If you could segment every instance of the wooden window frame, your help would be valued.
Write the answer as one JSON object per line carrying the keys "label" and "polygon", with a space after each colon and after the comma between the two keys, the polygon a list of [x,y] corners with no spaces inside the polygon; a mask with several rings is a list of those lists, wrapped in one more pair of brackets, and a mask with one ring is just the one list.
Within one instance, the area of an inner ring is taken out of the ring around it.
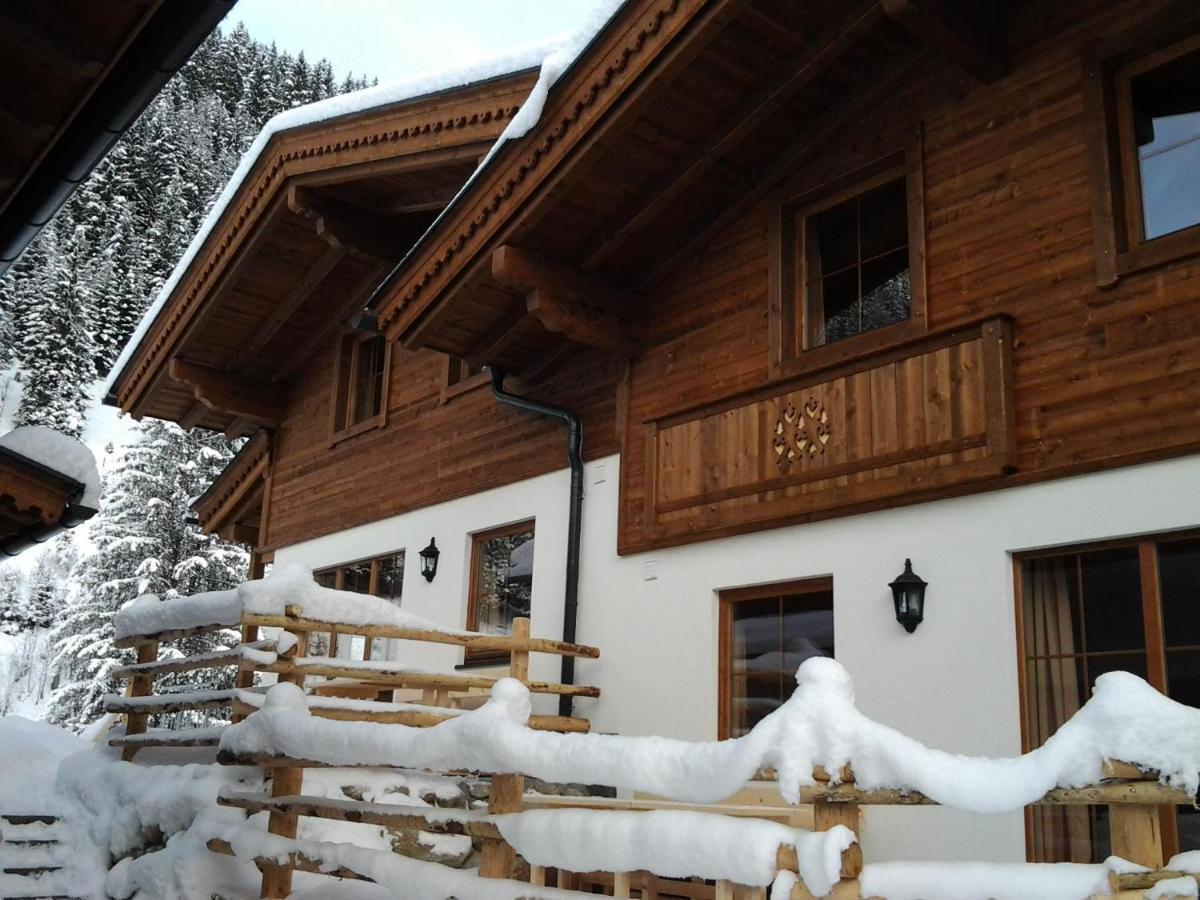
{"label": "wooden window frame", "polygon": [[444,404],[461,395],[485,386],[491,382],[487,370],[472,374],[468,373],[466,360],[460,356],[446,355],[443,369],[442,386],[439,397],[439,403]]}
{"label": "wooden window frame", "polygon": [[[392,353],[392,342],[377,333],[346,331],[339,336],[335,360],[333,384],[334,388],[331,405],[330,446],[355,436],[386,425]],[[383,337],[384,352],[380,402],[380,412],[359,422],[349,422],[356,400],[354,395],[357,385],[355,374],[359,350],[364,343]]]}
{"label": "wooden window frame", "polygon": [[718,591],[719,616],[718,625],[718,680],[717,735],[719,741],[730,738],[731,685],[732,673],[731,665],[733,608],[738,603],[789,595],[833,593],[833,576],[818,576],[807,578]]}
{"label": "wooden window frame", "polygon": [[[778,194],[772,207],[769,238],[770,253],[768,294],[770,371],[773,379],[785,378],[869,356],[925,335],[928,331],[923,141],[918,127],[901,147],[864,165],[844,172],[821,186],[797,195]],[[804,223],[814,215],[901,177],[905,179],[908,213],[908,245],[911,294],[908,319],[830,343],[816,342],[806,285]]]}
{"label": "wooden window frame", "polygon": [[1136,76],[1200,48],[1200,15],[1171,20],[1160,19],[1107,40],[1086,43],[1082,59],[1085,116],[1089,161],[1089,186],[1093,221],[1096,282],[1101,287],[1113,286],[1124,276],[1200,255],[1200,224],[1148,240],[1144,239],[1140,185],[1140,169],[1132,136],[1132,104],[1130,81]]}
{"label": "wooden window frame", "polygon": [[[536,518],[530,518],[511,524],[473,533],[470,560],[470,572],[465,630],[470,631],[478,631],[478,608],[479,570],[481,545],[487,541],[497,538],[510,536],[526,531],[532,532],[536,541]],[[510,662],[510,654],[503,651],[471,651],[468,647],[464,652],[463,667],[506,665]]]}
{"label": "wooden window frame", "polygon": [[[403,556],[407,567],[407,550],[403,547],[392,551],[326,566],[313,572],[314,577],[325,575],[332,572],[334,576],[334,590],[345,590],[345,570],[349,567],[369,562],[371,566],[367,595],[378,597],[380,563],[386,559],[397,556]],[[336,658],[338,629],[331,629],[329,649],[327,654],[328,658]],[[364,649],[364,660],[370,660],[372,639],[366,638]],[[353,635],[353,631],[345,630],[341,633]]]}
{"label": "wooden window frame", "polygon": [[[1022,564],[1028,561],[1117,549],[1137,548],[1141,589],[1141,605],[1148,683],[1165,695],[1167,691],[1166,648],[1157,552],[1160,545],[1200,539],[1200,529],[1177,530],[1123,538],[1066,545],[1012,554],[1021,747],[1024,754],[1033,750],[1029,724],[1027,654],[1025,650],[1024,608]],[[1178,852],[1179,840],[1174,806],[1163,809],[1160,826],[1164,858],[1168,859]],[[1033,809],[1025,807],[1025,836],[1027,860],[1033,859]]]}

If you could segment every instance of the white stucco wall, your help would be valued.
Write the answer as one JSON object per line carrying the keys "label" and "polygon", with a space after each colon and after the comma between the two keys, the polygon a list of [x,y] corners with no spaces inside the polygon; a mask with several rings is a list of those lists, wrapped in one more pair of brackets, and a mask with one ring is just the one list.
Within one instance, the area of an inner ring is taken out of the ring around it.
{"label": "white stucco wall", "polygon": [[[578,640],[601,647],[602,659],[578,661],[579,680],[603,687],[602,700],[576,700],[576,710],[592,719],[594,730],[706,740],[716,736],[718,590],[830,574],[834,584],[836,656],[853,675],[861,711],[935,747],[954,752],[999,756],[1020,753],[1012,553],[1023,550],[1197,526],[1200,522],[1200,456],[763,532],[626,557],[615,555],[619,459],[614,456],[587,465]],[[528,518],[537,519],[531,629],[537,636],[561,636],[569,475],[565,470],[282,549],[275,558],[317,568],[406,548],[408,556],[402,605],[415,613],[461,627],[466,617],[471,533]],[[867,860],[942,858],[1018,861],[1025,857],[1021,814],[982,817],[936,808],[869,809],[861,839]],[[905,557],[912,557],[915,570],[929,582],[925,622],[910,636],[895,622],[887,583],[901,571]],[[428,585],[419,575],[416,553],[433,535],[443,552],[436,581]],[[461,651],[431,646],[410,660],[445,665],[461,662]],[[530,676],[555,679],[558,659],[535,655]],[[646,579],[648,562],[657,566],[657,578]],[[553,698],[544,698],[541,709],[552,711]]]}

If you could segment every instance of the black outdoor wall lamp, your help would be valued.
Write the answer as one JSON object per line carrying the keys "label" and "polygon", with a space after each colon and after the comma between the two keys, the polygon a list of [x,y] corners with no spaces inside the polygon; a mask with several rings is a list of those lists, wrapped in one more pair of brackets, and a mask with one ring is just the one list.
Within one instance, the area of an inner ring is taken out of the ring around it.
{"label": "black outdoor wall lamp", "polygon": [[904,571],[890,584],[893,596],[897,621],[911,634],[923,620],[924,595],[927,583],[912,572],[911,559],[906,559]]}
{"label": "black outdoor wall lamp", "polygon": [[434,538],[431,538],[429,545],[419,552],[420,562],[420,572],[427,582],[432,582],[436,574],[440,552],[436,546]]}

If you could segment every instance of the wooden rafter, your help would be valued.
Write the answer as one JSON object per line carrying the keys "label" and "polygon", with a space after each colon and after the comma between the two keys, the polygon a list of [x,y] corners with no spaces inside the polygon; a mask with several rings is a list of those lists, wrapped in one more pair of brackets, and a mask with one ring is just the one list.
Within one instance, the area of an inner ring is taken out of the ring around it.
{"label": "wooden rafter", "polygon": [[278,370],[271,374],[271,382],[284,382],[295,372],[301,369],[314,352],[324,346],[328,346],[336,333],[345,327],[348,319],[357,312],[362,310],[365,303],[391,267],[382,261],[378,266],[372,268],[362,280],[357,290],[351,292],[340,308],[331,312],[324,325],[314,331],[307,341],[295,350]]}
{"label": "wooden rafter", "polygon": [[530,318],[524,300],[515,303],[476,344],[465,357],[468,366],[474,369],[481,368],[497,360],[521,333],[524,323]]}
{"label": "wooden rafter", "polygon": [[1004,3],[987,0],[952,0],[881,0],[886,14],[899,23],[924,45],[941,52],[958,66],[981,82],[990,83],[1005,77],[1009,71],[1003,24]]}
{"label": "wooden rafter", "polygon": [[248,345],[235,348],[226,363],[228,369],[238,360],[254,358],[308,299],[322,282],[348,254],[347,249],[338,243],[327,249],[304,273],[300,279],[276,306],[268,320],[261,325]]}
{"label": "wooden rafter", "polygon": [[630,355],[634,350],[627,321],[613,314],[540,288],[536,288],[526,293],[527,310],[549,331],[560,333],[574,341],[603,349],[624,356]]}
{"label": "wooden rafter", "polygon": [[502,285],[525,292],[539,289],[570,302],[619,313],[636,308],[636,299],[633,294],[556,262],[544,259],[516,246],[502,245],[494,250],[491,257],[491,276]]}
{"label": "wooden rafter", "polygon": [[615,217],[618,227],[604,238],[587,256],[582,266],[585,271],[593,271],[609,259],[668,206],[692,187],[755,129],[761,125],[791,98],[810,84],[866,32],[884,18],[878,0],[858,0],[843,14],[824,26],[797,56],[803,61],[795,68],[786,72],[748,100],[727,119],[732,124],[713,144],[700,147],[688,158],[673,167],[663,184],[644,193]]}
{"label": "wooden rafter", "polygon": [[846,128],[847,124],[894,93],[904,82],[920,55],[915,51],[892,60],[883,71],[838,103],[829,114],[817,117],[809,124],[798,126],[797,130],[803,137],[777,155],[774,166],[762,173],[755,189],[745,193],[710,220],[706,226],[696,232],[677,250],[668,256],[642,280],[639,288],[646,289],[658,283],[681,264],[699,251],[761,199],[789,172],[794,171],[803,160],[827,148],[830,140]]}
{"label": "wooden rafter", "polygon": [[237,375],[209,366],[202,365],[173,357],[169,367],[169,375],[174,380],[192,387],[196,399],[210,409],[238,417],[244,417],[275,426],[282,420],[284,405],[279,395],[278,387],[266,382]]}
{"label": "wooden rafter", "polygon": [[310,190],[294,185],[287,190],[287,205],[293,212],[312,220],[318,235],[335,247],[348,248],[381,260],[395,262],[402,257],[424,230],[424,223],[416,227],[400,223],[332,197],[321,196]]}

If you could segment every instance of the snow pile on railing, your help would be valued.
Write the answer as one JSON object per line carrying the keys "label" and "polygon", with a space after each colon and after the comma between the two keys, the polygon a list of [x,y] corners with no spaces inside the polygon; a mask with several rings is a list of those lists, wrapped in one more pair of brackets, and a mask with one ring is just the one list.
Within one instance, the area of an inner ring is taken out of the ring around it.
{"label": "snow pile on railing", "polygon": [[1060,863],[1014,864],[949,861],[927,862],[891,862],[866,865],[860,877],[860,892],[862,897],[882,897],[888,900],[1084,900],[1094,895],[1110,893],[1109,872],[1125,873],[1148,870],[1116,857],[1111,857],[1102,864]]}
{"label": "snow pile on railing", "polygon": [[270,689],[263,710],[225,731],[220,749],[233,757],[261,754],[339,765],[369,765],[521,773],[550,781],[604,784],[689,802],[712,803],[733,795],[763,767],[776,768],[781,795],[790,803],[798,803],[801,786],[814,783],[814,768],[833,773],[850,764],[859,788],[887,787],[921,792],[943,805],[976,812],[1018,811],[1056,787],[1076,787],[1099,782],[1106,760],[1132,761],[1159,772],[1162,781],[1195,794],[1200,776],[1200,712],[1170,700],[1135,676],[1115,671],[1099,677],[1093,698],[1042,747],[1018,758],[996,759],[960,756],[932,749],[857,712],[849,673],[833,659],[813,658],[800,665],[795,694],[744,737],[720,742],[688,742],[663,738],[539,732],[528,729],[529,691],[514,679],[502,679],[493,687],[490,701],[481,708],[431,728],[360,722],[338,722],[311,717],[300,688],[283,683]]}
{"label": "snow pile on railing", "polygon": [[143,594],[116,613],[114,621],[115,639],[120,640],[131,637],[153,635],[167,631],[186,630],[211,626],[237,627],[241,617],[241,603],[236,589],[176,597],[165,600],[154,594]]}
{"label": "snow pile on railing", "polygon": [[795,847],[800,876],[809,890],[818,895],[825,895],[839,879],[843,852],[855,842],[854,832],[842,825],[820,833],[792,828],[773,821],[738,818],[696,811],[656,811],[638,812],[561,809],[528,811],[491,817],[505,839],[529,863],[575,871],[629,872],[647,869],[662,877],[700,877],[766,887],[776,878],[779,847]]}
{"label": "snow pile on railing", "polygon": [[477,633],[455,629],[410,613],[382,598],[324,587],[314,582],[311,569],[297,563],[289,563],[275,568],[267,578],[244,583],[237,589],[242,607],[246,613],[273,616],[283,616],[288,606],[299,606],[304,618],[350,626],[390,626],[460,635],[473,635]]}

